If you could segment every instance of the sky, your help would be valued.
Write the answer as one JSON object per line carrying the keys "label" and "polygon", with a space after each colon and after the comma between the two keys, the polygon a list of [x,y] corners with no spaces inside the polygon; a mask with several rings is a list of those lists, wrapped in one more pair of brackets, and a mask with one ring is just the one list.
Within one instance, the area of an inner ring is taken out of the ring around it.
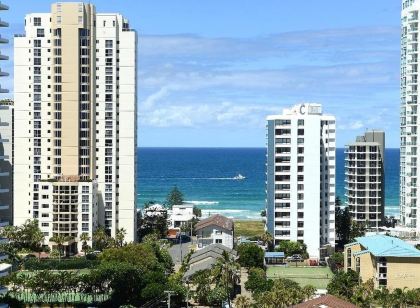
{"label": "sky", "polygon": [[[148,147],[264,147],[266,142],[265,121],[267,115],[281,113],[282,109],[298,103],[309,102],[321,103],[325,113],[336,115],[337,121],[337,146],[342,147],[367,129],[385,129],[387,147],[399,147],[399,118],[400,0],[356,0],[348,1],[326,0],[149,0],[99,0],[90,2],[96,5],[97,12],[118,12],[130,20],[130,27],[138,31],[138,145]],[[1,34],[10,38],[17,33],[24,33],[24,15],[33,12],[48,12],[53,1],[39,0],[5,0],[11,10],[1,14],[1,19],[10,22],[10,29],[0,29]],[[13,42],[1,52],[10,56],[10,61],[2,69],[13,72]],[[3,86],[13,89],[13,74],[1,80]]]}

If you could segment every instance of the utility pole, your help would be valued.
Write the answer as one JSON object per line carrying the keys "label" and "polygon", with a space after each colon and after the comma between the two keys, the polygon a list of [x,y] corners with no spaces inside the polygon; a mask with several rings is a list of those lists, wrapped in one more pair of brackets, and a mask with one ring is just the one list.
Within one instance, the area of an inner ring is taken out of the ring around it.
{"label": "utility pole", "polygon": [[171,296],[173,295],[174,291],[164,291],[164,294],[165,292],[168,296],[168,308],[171,308]]}

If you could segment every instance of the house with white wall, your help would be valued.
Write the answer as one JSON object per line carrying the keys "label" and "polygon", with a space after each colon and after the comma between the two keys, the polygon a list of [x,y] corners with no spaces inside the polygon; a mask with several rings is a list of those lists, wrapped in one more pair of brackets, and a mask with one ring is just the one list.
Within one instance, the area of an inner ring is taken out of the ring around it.
{"label": "house with white wall", "polygon": [[180,228],[184,225],[188,223],[189,221],[195,217],[193,210],[194,205],[192,204],[184,203],[186,204],[177,205],[173,205],[170,214],[171,228]]}
{"label": "house with white wall", "polygon": [[217,214],[202,220],[196,224],[195,228],[197,236],[197,249],[200,249],[212,244],[221,244],[229,248],[233,249],[234,239],[234,225],[233,220],[221,215]]}

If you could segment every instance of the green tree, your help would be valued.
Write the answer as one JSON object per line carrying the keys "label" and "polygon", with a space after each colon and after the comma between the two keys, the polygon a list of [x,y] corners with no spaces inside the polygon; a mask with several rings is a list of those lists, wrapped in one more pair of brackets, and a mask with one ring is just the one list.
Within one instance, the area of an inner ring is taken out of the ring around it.
{"label": "green tree", "polygon": [[337,240],[338,238],[337,243],[340,248],[343,248],[345,244],[349,243],[350,239],[351,225],[351,216],[348,207],[342,208],[341,207],[341,201],[339,197],[336,198],[335,217],[336,230]]}
{"label": "green tree", "polygon": [[308,256],[306,244],[300,242],[292,241],[280,241],[279,245],[275,247],[275,249],[273,250],[280,252],[284,252],[286,256],[291,256],[294,254],[298,254],[302,255],[303,258],[308,258]]}
{"label": "green tree", "polygon": [[359,307],[366,308],[370,308],[373,301],[374,295],[374,283],[373,279],[371,279],[367,280],[367,281],[356,286],[353,294],[351,298],[351,301]]}
{"label": "green tree", "polygon": [[273,236],[268,232],[266,230],[266,232],[262,234],[260,238],[263,243],[267,246],[269,252],[273,250],[274,240]]}
{"label": "green tree", "polygon": [[256,267],[262,268],[264,265],[264,251],[257,244],[253,243],[241,243],[237,248],[238,256],[238,263],[243,267],[249,268]]}
{"label": "green tree", "polygon": [[108,235],[104,227],[103,226],[99,226],[93,233],[93,238],[92,236],[93,242],[93,248],[101,251],[107,248],[112,247],[112,242],[113,242],[112,238]]}
{"label": "green tree", "polygon": [[177,186],[174,186],[173,188],[168,195],[166,201],[166,205],[170,207],[171,208],[175,205],[181,205],[184,201],[183,193],[179,190]]}
{"label": "green tree", "polygon": [[315,290],[311,287],[306,287],[305,291],[300,287],[298,283],[287,279],[280,278],[280,279],[275,280],[272,289],[268,291],[257,294],[256,299],[257,307],[268,308],[274,307],[279,308],[288,307],[302,302],[304,299],[313,296],[308,294],[308,290]]}
{"label": "green tree", "polygon": [[194,214],[196,218],[197,216],[197,218],[202,216],[202,210],[199,208],[195,206],[193,208],[193,216]]}
{"label": "green tree", "polygon": [[249,297],[242,295],[237,295],[233,302],[235,308],[248,308],[252,306],[252,301]]}
{"label": "green tree", "polygon": [[50,238],[50,242],[52,242],[56,244],[57,245],[58,253],[59,253],[58,256],[60,262],[63,250],[64,244],[67,240],[65,236],[61,234],[55,234]]}
{"label": "green tree", "polygon": [[257,294],[271,290],[271,289],[273,285],[273,280],[271,280],[267,279],[266,273],[264,269],[260,268],[251,268],[249,271],[248,275],[248,279],[245,283],[245,287],[246,289],[254,294]]}
{"label": "green tree", "polygon": [[119,228],[121,229],[117,229],[115,236],[115,243],[117,247],[122,247],[124,243],[125,236],[127,232],[126,231],[124,228]]}
{"label": "green tree", "polygon": [[153,215],[145,215],[142,217],[140,230],[139,231],[139,238],[142,239],[147,235],[152,234],[156,234],[161,238],[165,238],[167,234],[168,228],[167,212],[165,211],[159,214]]}
{"label": "green tree", "polygon": [[[233,291],[235,286],[239,280],[240,265],[234,260],[232,255],[226,251],[223,251],[222,256],[217,262],[212,269],[213,283],[222,290],[223,290],[225,295],[225,299],[230,303],[230,296]],[[218,294],[222,294],[223,292],[218,292]]]}
{"label": "green tree", "polygon": [[359,283],[360,278],[358,273],[349,269],[347,272],[341,271],[337,272],[329,283],[327,287],[328,293],[334,295],[345,298],[350,300],[354,293],[356,287]]}
{"label": "green tree", "polygon": [[88,244],[87,243],[90,239],[89,235],[87,234],[89,233],[83,232],[80,236],[80,241],[82,241],[82,251],[83,251],[86,258],[87,251],[90,249],[88,248],[90,248]]}
{"label": "green tree", "polygon": [[194,298],[199,304],[204,305],[208,305],[209,301],[208,296],[211,290],[211,270],[202,270],[198,271],[192,276],[191,281],[192,283],[195,287]]}
{"label": "green tree", "polygon": [[328,264],[332,271],[335,272],[344,266],[344,254],[341,252],[334,252],[328,259]]}
{"label": "green tree", "polygon": [[360,223],[354,222],[356,221],[351,221],[351,228],[349,238],[350,236],[350,242],[355,241],[355,238],[364,236],[366,231],[366,226]]}

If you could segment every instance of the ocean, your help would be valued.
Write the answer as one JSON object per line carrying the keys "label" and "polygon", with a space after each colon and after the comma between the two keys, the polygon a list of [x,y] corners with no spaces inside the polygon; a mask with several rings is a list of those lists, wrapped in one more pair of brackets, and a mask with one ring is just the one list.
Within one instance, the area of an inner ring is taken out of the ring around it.
{"label": "ocean", "polygon": [[[265,206],[265,148],[139,148],[137,152],[138,158],[137,189],[138,207],[140,208],[148,201],[164,202],[169,191],[176,185],[184,194],[184,200],[195,204],[201,209],[204,216],[217,213],[237,219],[258,219]],[[385,149],[386,215],[399,215],[399,149]],[[344,201],[344,149],[337,149],[336,189],[338,194]],[[236,180],[234,177],[240,174],[246,176],[246,180]]]}

